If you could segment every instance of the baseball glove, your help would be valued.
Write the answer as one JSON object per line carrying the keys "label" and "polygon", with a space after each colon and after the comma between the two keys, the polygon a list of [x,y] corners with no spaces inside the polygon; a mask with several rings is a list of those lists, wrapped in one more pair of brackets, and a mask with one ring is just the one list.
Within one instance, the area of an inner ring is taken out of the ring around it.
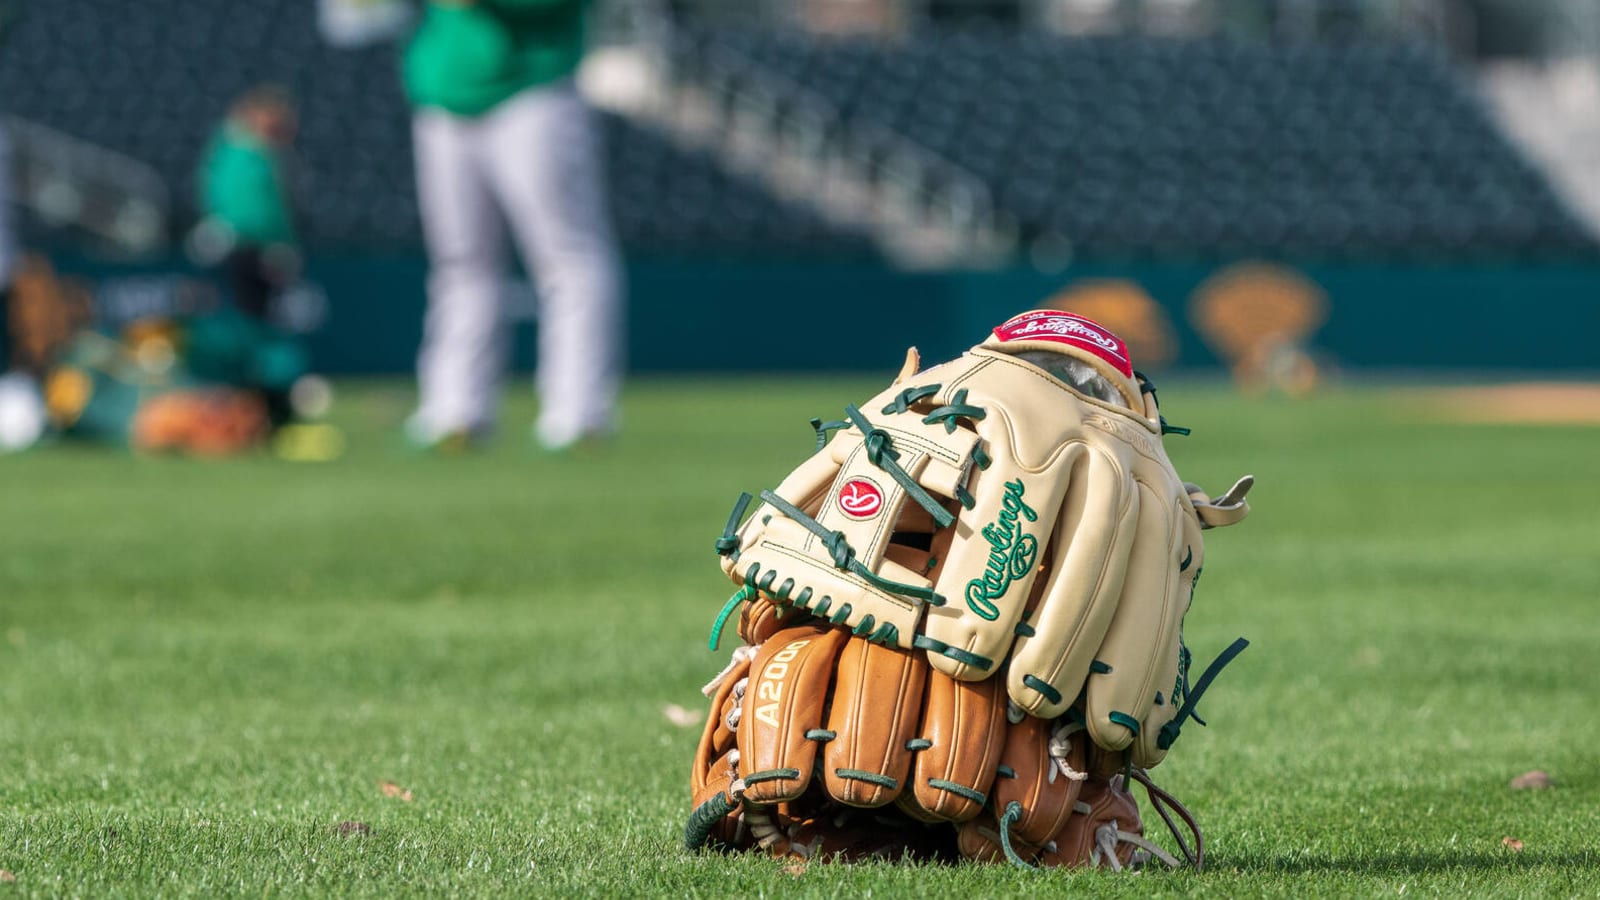
{"label": "baseball glove", "polygon": [[1132,370],[1123,342],[1090,319],[1040,310],[1015,317],[960,359],[919,373],[915,350],[892,387],[839,422],[815,422],[817,450],[740,526],[751,497],[742,496],[717,544],[725,572],[740,586],[713,626],[712,646],[735,610],[745,644],[706,690],[713,703],[691,771],[694,811],[684,833],[688,846],[760,847],[778,856],[847,859],[908,854],[1047,865],[1128,866],[1154,858],[1178,866],[1178,858],[1146,839],[1130,784],[1141,783],[1190,865],[1201,866],[1204,849],[1193,818],[1143,771],[1160,762],[1217,671],[1246,645],[1238,640],[1192,684],[1181,628],[1204,557],[1201,531],[1244,518],[1249,476],[1216,500],[1177,478],[1159,439],[1169,432],[1150,381]]}
{"label": "baseball glove", "polygon": [[1216,500],[1178,478],[1161,444],[1162,434],[1178,431],[1163,421],[1152,384],[1133,370],[1124,343],[1101,325],[1066,312],[1034,311],[1012,318],[960,358],[919,373],[914,349],[893,385],[837,422],[816,422],[818,449],[774,490],[762,491],[760,507],[740,526],[751,497],[742,495],[717,546],[725,573],[744,588],[723,612],[760,597],[842,628],[872,644],[924,652],[933,670],[957,682],[978,682],[1002,674],[1008,699],[1029,715],[1055,720],[1078,703],[1092,743],[1108,751],[1130,750],[1134,767],[1155,766],[1175,740],[1200,691],[1187,691],[1188,656],[1181,642],[1181,624],[1204,560],[1202,529],[1239,522],[1248,512],[1249,475]]}
{"label": "baseball glove", "polygon": [[[1007,703],[1002,679],[962,682],[931,668],[925,655],[876,644],[802,613],[783,615],[764,599],[749,606],[739,629],[746,639],[765,639],[736,649],[730,666],[705,689],[713,704],[691,770],[694,810],[685,831],[687,847],[759,848],[780,858],[845,860],[908,856],[936,859],[1010,860],[1020,865],[1124,867],[1155,858],[1177,867],[1179,860],[1145,838],[1137,804],[1125,786],[1128,776],[1143,781],[1191,865],[1202,865],[1203,844],[1191,816],[1150,782],[1142,770],[1119,771],[1114,757],[1090,743],[1076,709],[1054,722],[1026,715]],[[1188,824],[1191,843],[1159,804],[1163,801]]]}

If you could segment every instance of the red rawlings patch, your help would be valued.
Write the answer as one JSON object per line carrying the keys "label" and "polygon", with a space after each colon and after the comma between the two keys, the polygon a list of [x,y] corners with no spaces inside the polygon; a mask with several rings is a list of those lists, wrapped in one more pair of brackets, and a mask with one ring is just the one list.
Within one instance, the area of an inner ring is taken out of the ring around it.
{"label": "red rawlings patch", "polygon": [[883,506],[883,495],[880,489],[870,481],[863,478],[855,478],[846,482],[840,490],[837,502],[840,509],[848,516],[858,519],[867,519],[877,514]]}
{"label": "red rawlings patch", "polygon": [[1049,310],[1041,310],[1020,314],[992,330],[1001,342],[1028,340],[1055,342],[1085,350],[1109,363],[1126,377],[1134,377],[1126,344],[1108,329],[1092,320],[1071,313]]}

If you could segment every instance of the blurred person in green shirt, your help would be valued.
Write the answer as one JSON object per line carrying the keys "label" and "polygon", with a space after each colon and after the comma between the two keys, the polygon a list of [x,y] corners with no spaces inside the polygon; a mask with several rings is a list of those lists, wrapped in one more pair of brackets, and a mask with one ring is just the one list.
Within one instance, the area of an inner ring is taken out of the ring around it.
{"label": "blurred person in green shirt", "polygon": [[239,310],[258,321],[267,321],[274,298],[298,277],[300,258],[288,174],[289,157],[299,125],[293,100],[285,90],[271,85],[254,88],[239,98],[210,142],[200,169],[197,185],[203,220],[192,240],[198,259],[219,262]]}
{"label": "blurred person in green shirt", "polygon": [[577,92],[573,78],[584,53],[587,0],[430,0],[404,55],[404,82],[414,108],[413,128],[420,211],[429,259],[428,308],[418,361],[419,405],[407,426],[414,440],[427,445],[482,435],[492,427],[506,345],[501,296],[508,266],[506,228],[539,294],[538,441],[555,450],[611,433],[620,374],[622,279],[605,196],[601,142],[596,118]]}

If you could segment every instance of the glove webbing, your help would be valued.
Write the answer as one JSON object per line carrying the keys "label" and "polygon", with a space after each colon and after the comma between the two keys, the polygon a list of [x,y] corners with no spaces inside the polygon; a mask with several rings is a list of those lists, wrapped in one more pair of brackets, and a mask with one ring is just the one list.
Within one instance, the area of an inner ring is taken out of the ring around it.
{"label": "glove webbing", "polygon": [[878,576],[855,558],[855,553],[842,532],[829,530],[799,508],[770,490],[763,490],[760,499],[772,505],[823,541],[833,559],[836,568],[849,571],[886,591],[915,599],[921,599],[935,606],[943,606],[946,600],[931,588],[905,584]]}
{"label": "glove webbing", "polygon": [[940,504],[898,464],[899,455],[888,433],[872,425],[855,405],[846,405],[846,415],[864,436],[864,444],[868,461],[888,474],[932,517],[939,528],[949,527],[954,521],[954,516]]}
{"label": "glove webbing", "polygon": [[[811,419],[810,423],[816,433],[816,452],[826,446],[829,433],[855,425],[864,435],[869,462],[886,472],[943,528],[953,525],[954,517],[898,465],[899,453],[894,448],[890,436],[870,423],[853,403],[845,408],[851,421]],[[926,425],[943,421],[949,434],[955,430],[958,417],[978,420],[987,417],[984,407],[966,403],[967,391],[963,389],[955,393],[951,403],[936,408],[921,419]],[[719,555],[728,555],[737,549],[737,527],[752,496],[742,492],[715,546]],[[908,412],[910,404],[937,393],[941,386],[935,384],[905,389],[894,401],[883,408],[885,414]],[[980,445],[974,445],[970,459],[982,469],[987,469],[991,461]],[[976,502],[962,487],[957,498],[969,510]]]}

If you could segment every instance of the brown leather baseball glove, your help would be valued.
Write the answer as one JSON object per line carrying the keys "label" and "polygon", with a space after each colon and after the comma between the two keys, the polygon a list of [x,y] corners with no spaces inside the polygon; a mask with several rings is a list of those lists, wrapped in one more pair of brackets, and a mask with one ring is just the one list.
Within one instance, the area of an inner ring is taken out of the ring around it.
{"label": "brown leather baseball glove", "polygon": [[731,664],[706,689],[713,703],[690,773],[694,809],[684,835],[687,847],[759,848],[775,856],[804,859],[923,858],[1014,862],[1023,865],[1124,867],[1156,857],[1176,867],[1178,859],[1145,838],[1137,804],[1125,785],[1129,776],[1151,788],[1152,804],[1166,800],[1192,831],[1193,848],[1163,809],[1183,855],[1198,867],[1204,853],[1197,828],[1182,807],[1151,785],[1142,770],[1119,771],[1115,757],[1093,745],[1075,711],[1052,722],[1024,714],[1007,702],[1001,678],[963,683],[931,668],[923,655],[876,644],[802,614],[803,623],[780,628],[763,600],[741,621],[741,633],[766,640],[736,649]]}

